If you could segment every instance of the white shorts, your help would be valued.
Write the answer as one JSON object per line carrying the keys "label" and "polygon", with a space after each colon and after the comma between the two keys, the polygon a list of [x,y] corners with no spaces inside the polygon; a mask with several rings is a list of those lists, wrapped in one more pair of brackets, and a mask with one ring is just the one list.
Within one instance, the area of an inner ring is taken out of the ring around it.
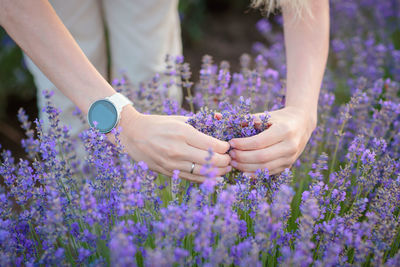
{"label": "white shorts", "polygon": [[[106,76],[107,63],[106,46],[104,30],[104,22],[108,29],[111,55],[111,79],[119,78],[122,71],[129,79],[133,86],[137,86],[139,82],[148,80],[157,72],[162,72],[165,68],[165,55],[182,55],[182,50],[179,15],[177,10],[178,0],[49,0],[53,7],[63,22],[88,58],[102,75]],[[53,103],[62,110],[61,123],[71,126],[71,133],[74,137],[86,127],[72,114],[76,106],[58,90],[54,86],[26,55],[25,57],[26,63],[33,76],[38,90],[37,94],[39,113],[39,117],[45,121],[45,127],[47,122],[42,110],[46,102],[42,94],[42,90],[54,90]],[[182,97],[181,89],[174,87],[169,95],[179,101]]]}

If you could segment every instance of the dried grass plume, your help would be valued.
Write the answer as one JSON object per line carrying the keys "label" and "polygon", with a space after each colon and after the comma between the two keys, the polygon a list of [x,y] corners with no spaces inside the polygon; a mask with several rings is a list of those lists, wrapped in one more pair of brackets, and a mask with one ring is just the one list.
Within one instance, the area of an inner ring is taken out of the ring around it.
{"label": "dried grass plume", "polygon": [[285,6],[292,8],[297,16],[301,17],[304,12],[309,14],[310,13],[309,4],[309,0],[252,0],[251,6],[254,8],[259,8],[263,10],[268,15],[272,13],[276,10],[281,8]]}

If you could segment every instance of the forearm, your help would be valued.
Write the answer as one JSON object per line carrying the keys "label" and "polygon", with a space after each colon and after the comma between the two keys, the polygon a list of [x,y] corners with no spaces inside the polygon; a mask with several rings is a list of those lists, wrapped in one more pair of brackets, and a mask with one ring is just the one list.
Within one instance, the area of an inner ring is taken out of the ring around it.
{"label": "forearm", "polygon": [[91,103],[100,98],[112,95],[115,91],[89,61],[50,5],[48,1],[42,0],[0,0],[0,21],[1,25],[23,50],[55,85],[60,90],[79,107],[82,111],[86,113]]}
{"label": "forearm", "polygon": [[329,47],[329,0],[310,0],[310,5],[312,16],[305,14],[301,18],[296,18],[293,11],[288,7],[283,7],[284,27],[287,67],[287,78],[286,107],[295,107],[310,115],[311,124],[316,124],[318,97],[325,69]]}

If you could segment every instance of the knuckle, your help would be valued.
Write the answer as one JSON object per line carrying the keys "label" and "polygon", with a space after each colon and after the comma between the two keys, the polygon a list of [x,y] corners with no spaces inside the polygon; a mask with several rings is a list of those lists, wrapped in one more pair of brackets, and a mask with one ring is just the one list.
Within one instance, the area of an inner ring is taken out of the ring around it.
{"label": "knuckle", "polygon": [[212,148],[214,152],[221,153],[225,153],[228,148],[226,144],[225,146],[224,143],[220,143],[219,141],[214,141],[215,140],[213,140],[212,144],[213,142]]}
{"label": "knuckle", "polygon": [[220,167],[225,167],[229,165],[231,160],[229,156],[227,155],[225,155],[220,158],[222,158],[221,160],[221,164],[222,166]]}
{"label": "knuckle", "polygon": [[254,146],[259,148],[263,145],[263,141],[261,140],[259,139],[261,138],[256,138],[253,140],[253,144]]}
{"label": "knuckle", "polygon": [[162,158],[159,164],[160,164],[161,167],[167,170],[167,171],[172,169],[172,165],[170,160],[166,158]]}
{"label": "knuckle", "polygon": [[287,141],[287,144],[288,150],[290,154],[294,154],[296,153],[298,149],[298,145],[297,142],[292,139],[291,139]]}
{"label": "knuckle", "polygon": [[270,160],[270,156],[266,153],[263,153],[259,155],[258,158],[259,158],[264,162],[268,162]]}
{"label": "knuckle", "polygon": [[238,161],[243,161],[243,153],[241,151],[237,150],[235,150],[235,159]]}
{"label": "knuckle", "polygon": [[218,168],[217,171],[217,175],[220,176],[226,174],[227,172],[226,168]]}
{"label": "knuckle", "polygon": [[224,167],[229,165],[230,161],[230,157],[226,155],[218,155],[214,154],[211,160],[211,164],[214,166],[219,167]]}
{"label": "knuckle", "polygon": [[230,144],[227,142],[223,141],[222,143],[222,140],[220,144],[221,149],[221,153],[227,153],[230,147]]}
{"label": "knuckle", "polygon": [[294,134],[294,130],[293,127],[289,126],[291,125],[286,124],[282,126],[282,131],[284,136],[291,136]]}
{"label": "knuckle", "polygon": [[158,163],[161,167],[161,168],[165,168],[164,169],[168,166],[166,166],[168,162],[165,158],[163,158],[159,160]]}
{"label": "knuckle", "polygon": [[295,154],[289,158],[289,162],[290,166],[297,160],[297,156]]}
{"label": "knuckle", "polygon": [[290,132],[289,131],[289,127],[286,125],[280,125],[280,132],[281,132],[283,136],[288,136]]}
{"label": "knuckle", "polygon": [[183,127],[177,127],[177,128],[174,134],[175,138],[175,139],[184,140],[186,139],[186,129]]}
{"label": "knuckle", "polygon": [[167,149],[165,152],[166,156],[169,158],[174,158],[175,156],[175,152],[173,150]]}
{"label": "knuckle", "polygon": [[168,146],[170,147],[165,148],[165,154],[169,159],[173,159],[178,158],[183,155],[182,154],[180,151],[181,150],[173,149],[175,148]]}
{"label": "knuckle", "polygon": [[157,167],[157,168],[161,167],[159,168],[162,168],[163,158],[161,155],[159,155],[155,157],[154,156],[153,161],[156,162],[154,163],[160,167]]}

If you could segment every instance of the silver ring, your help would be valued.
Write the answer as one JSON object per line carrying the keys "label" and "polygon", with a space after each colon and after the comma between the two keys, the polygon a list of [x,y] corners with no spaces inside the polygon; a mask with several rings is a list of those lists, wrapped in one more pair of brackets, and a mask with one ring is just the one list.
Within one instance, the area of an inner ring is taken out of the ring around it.
{"label": "silver ring", "polygon": [[195,167],[195,163],[193,162],[191,167],[190,174],[194,174],[193,173]]}

